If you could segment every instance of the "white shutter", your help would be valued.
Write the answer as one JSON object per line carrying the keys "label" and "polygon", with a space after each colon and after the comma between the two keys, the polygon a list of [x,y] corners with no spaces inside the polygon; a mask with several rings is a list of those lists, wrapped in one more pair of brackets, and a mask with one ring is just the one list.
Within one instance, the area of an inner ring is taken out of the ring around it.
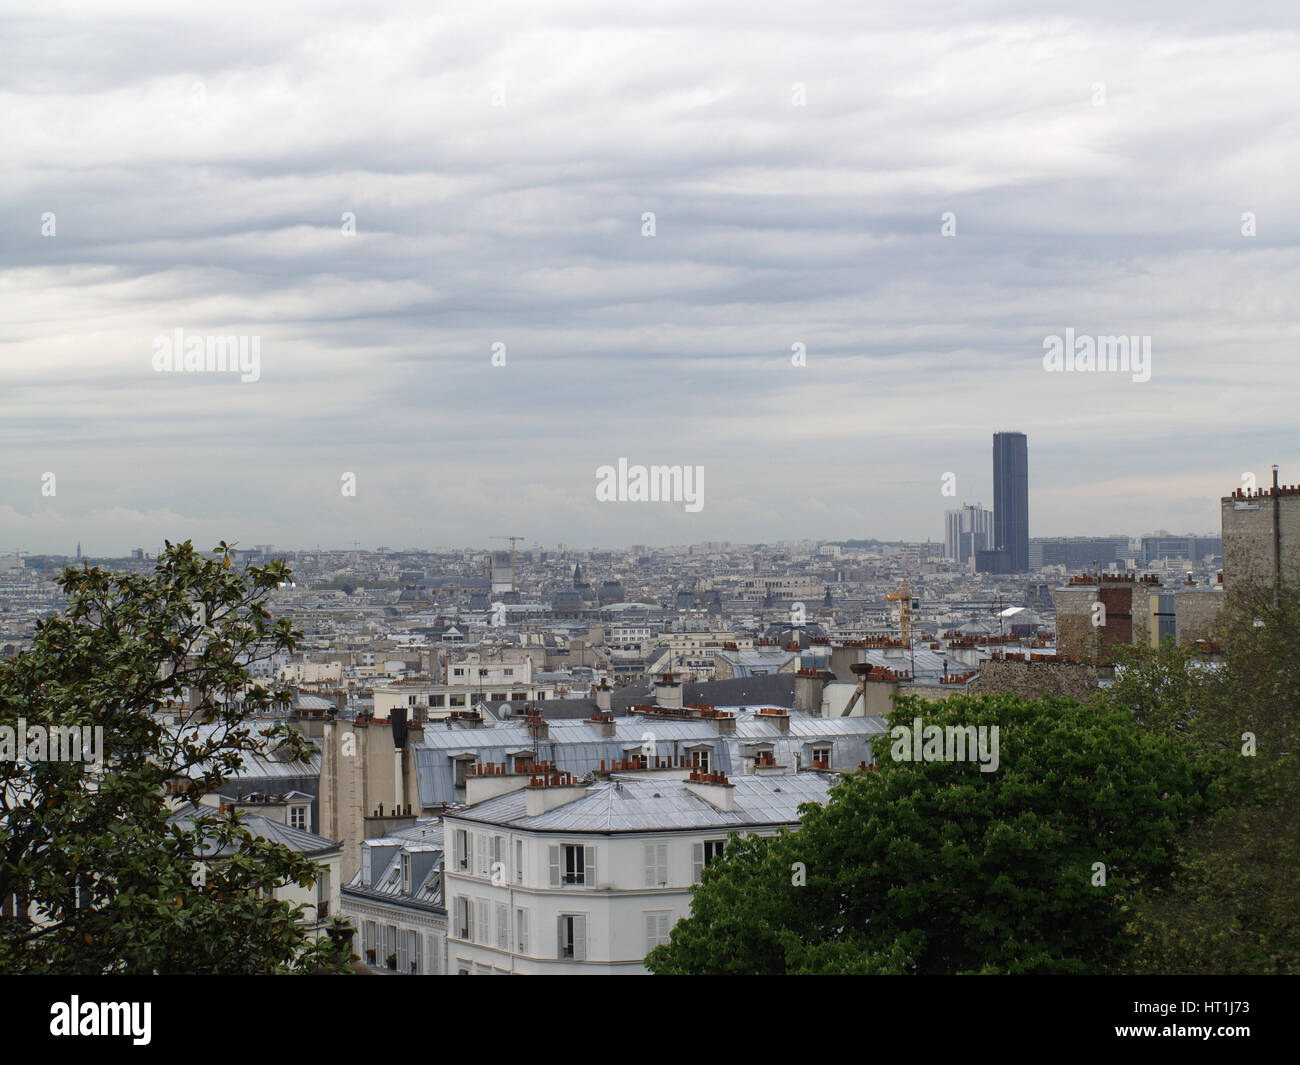
{"label": "white shutter", "polygon": [[510,936],[508,907],[506,903],[500,902],[496,906],[497,932],[497,945],[499,949],[509,950],[509,940]]}
{"label": "white shutter", "polygon": [[549,846],[549,853],[550,877],[550,886],[557,887],[561,885],[561,871],[560,846]]}
{"label": "white shutter", "polygon": [[517,949],[519,953],[524,954],[528,952],[528,911],[524,909],[519,909],[516,911],[517,917]]}
{"label": "white shutter", "polygon": [[587,956],[586,921],[585,915],[574,915],[573,920],[574,932],[574,960],[585,960]]}
{"label": "white shutter", "polygon": [[489,904],[487,900],[480,899],[476,900],[478,912],[477,917],[477,928],[478,934],[474,941],[485,944],[490,942],[491,931],[490,926],[490,915]]}
{"label": "white shutter", "polygon": [[409,966],[410,958],[409,953],[410,939],[406,930],[397,931],[398,946],[396,951],[398,956],[397,961],[397,972],[404,974],[409,973]]}
{"label": "white shutter", "polygon": [[644,916],[645,948],[645,953],[648,954],[657,945],[658,925],[658,919],[656,914],[647,912]]}
{"label": "white shutter", "polygon": [[656,859],[656,844],[645,844],[643,849],[644,859],[644,887],[658,887]]}
{"label": "white shutter", "polygon": [[567,918],[563,915],[557,916],[557,958],[561,959],[565,959],[566,924]]}
{"label": "white shutter", "polygon": [[699,883],[702,877],[704,866],[704,845],[701,841],[693,844],[693,883]]}
{"label": "white shutter", "polygon": [[592,846],[586,846],[584,849],[584,878],[583,883],[588,886],[595,887],[597,883],[596,874],[596,849]]}
{"label": "white shutter", "polygon": [[414,964],[413,970],[416,974],[420,974],[423,960],[423,943],[421,934],[415,930],[410,933],[411,939],[411,950],[410,959]]}
{"label": "white shutter", "polygon": [[660,943],[665,943],[669,942],[671,926],[671,914],[666,912],[658,914],[658,930],[657,928],[658,939]]}
{"label": "white shutter", "polygon": [[470,898],[465,898],[466,923],[467,931],[466,939],[471,942],[476,942],[475,929],[475,920],[474,907]]}
{"label": "white shutter", "polygon": [[515,866],[516,864],[515,877],[517,882],[523,883],[523,868],[524,864],[523,855],[523,840],[515,840]]}

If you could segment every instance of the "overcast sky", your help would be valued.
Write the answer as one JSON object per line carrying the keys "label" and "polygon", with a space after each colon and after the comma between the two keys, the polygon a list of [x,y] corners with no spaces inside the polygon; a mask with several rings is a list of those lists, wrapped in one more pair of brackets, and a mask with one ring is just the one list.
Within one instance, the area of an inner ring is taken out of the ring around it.
{"label": "overcast sky", "polygon": [[[1293,2],[845,3],[568,3],[42,3],[6,3],[0,36],[0,549],[118,554],[186,537],[297,547],[491,545],[491,534],[578,545],[860,537],[942,539],[944,508],[991,498],[991,437],[1003,428],[1029,435],[1031,535],[1218,531],[1218,497],[1280,462],[1284,483],[1299,482],[1300,48]],[[618,462],[704,466],[704,505],[597,502],[596,468]],[[260,375],[154,372],[154,337],[184,333],[259,337]],[[1074,333],[1151,337],[1151,374],[1046,372],[1044,338]],[[956,498],[941,495],[944,473],[956,474]]]}

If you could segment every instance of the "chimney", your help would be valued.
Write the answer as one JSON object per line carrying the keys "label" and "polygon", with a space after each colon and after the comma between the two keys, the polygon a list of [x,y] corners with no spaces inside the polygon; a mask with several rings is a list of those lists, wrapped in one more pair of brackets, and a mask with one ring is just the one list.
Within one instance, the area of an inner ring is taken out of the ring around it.
{"label": "chimney", "polygon": [[736,729],[736,719],[734,713],[723,711],[719,711],[715,716],[711,718],[719,735],[723,735],[734,734]]}
{"label": "chimney", "polygon": [[758,720],[768,721],[776,725],[781,732],[785,733],[789,731],[789,712],[783,708],[763,708],[758,711]]}
{"label": "chimney", "polygon": [[598,710],[604,713],[609,713],[612,708],[612,690],[606,682],[603,681],[595,690],[595,699]]}
{"label": "chimney", "polygon": [[529,708],[524,711],[523,716],[531,737],[535,739],[549,739],[549,725],[543,717],[540,709]]}
{"label": "chimney", "polygon": [[655,685],[654,689],[655,703],[660,707],[668,709],[683,709],[683,686],[673,673],[663,673]]}
{"label": "chimney", "polygon": [[591,714],[590,720],[598,734],[603,738],[608,739],[614,737],[616,730],[615,717],[610,713],[602,713]]}
{"label": "chimney", "polygon": [[687,790],[721,811],[735,811],[734,785],[729,782],[725,774],[693,771],[685,784]]}
{"label": "chimney", "polygon": [[532,818],[564,804],[578,799],[587,793],[587,786],[568,773],[548,772],[532,777],[526,789],[526,815]]}
{"label": "chimney", "polygon": [[814,669],[801,669],[795,674],[794,687],[794,708],[815,716],[820,716],[822,705],[822,697],[825,679],[823,673]]}

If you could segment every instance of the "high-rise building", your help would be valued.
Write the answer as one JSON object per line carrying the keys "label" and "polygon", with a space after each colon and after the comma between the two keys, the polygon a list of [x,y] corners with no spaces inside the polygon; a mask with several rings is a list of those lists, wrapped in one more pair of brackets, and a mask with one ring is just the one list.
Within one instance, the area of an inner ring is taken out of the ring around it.
{"label": "high-rise building", "polygon": [[994,518],[994,549],[1007,551],[1007,564],[1010,572],[1017,573],[1029,571],[1028,473],[1027,462],[1027,438],[1023,432],[1000,432],[993,435]]}
{"label": "high-rise building", "polygon": [[993,513],[978,504],[964,505],[959,509],[947,511],[945,515],[946,534],[945,539],[947,557],[960,563],[966,563],[976,552],[985,550],[992,545],[993,533]]}

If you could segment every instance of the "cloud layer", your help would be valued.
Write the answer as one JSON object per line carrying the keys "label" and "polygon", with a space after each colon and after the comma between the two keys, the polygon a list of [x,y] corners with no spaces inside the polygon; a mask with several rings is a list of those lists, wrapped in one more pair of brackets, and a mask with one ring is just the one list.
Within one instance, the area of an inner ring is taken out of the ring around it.
{"label": "cloud layer", "polygon": [[[0,180],[0,546],[113,553],[188,536],[298,546],[483,544],[502,532],[580,545],[859,536],[942,538],[942,509],[962,500],[991,504],[991,433],[1010,428],[1028,433],[1033,535],[1216,529],[1217,498],[1276,461],[1296,481],[1299,125],[1294,110],[1300,42],[1285,5],[1104,4],[1060,14],[1018,2],[929,6],[660,4],[638,15],[595,4],[187,6],[127,2],[88,17],[81,5],[28,5],[13,18],[0,61],[6,161]],[[705,466],[706,506],[597,503],[595,469],[625,456],[633,463]],[[260,337],[261,377],[153,372],[152,340],[174,331]],[[1152,378],[1043,371],[1043,339],[1064,332],[1152,337]],[[947,471],[957,473],[959,500],[939,495]],[[341,494],[343,474],[356,474],[356,497]]]}

